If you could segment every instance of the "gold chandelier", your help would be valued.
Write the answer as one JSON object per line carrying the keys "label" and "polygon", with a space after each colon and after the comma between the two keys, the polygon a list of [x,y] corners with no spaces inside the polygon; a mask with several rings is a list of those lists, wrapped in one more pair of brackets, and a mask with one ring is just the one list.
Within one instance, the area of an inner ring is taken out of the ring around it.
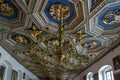
{"label": "gold chandelier", "polygon": [[[39,60],[40,64],[47,66],[45,67],[50,67],[50,68],[58,66],[57,68],[60,68],[65,69],[63,68],[70,69],[74,69],[76,67],[81,67],[79,66],[83,63],[87,63],[90,60],[88,56],[86,55],[87,49],[90,49],[91,47],[96,45],[95,41],[88,45],[83,43],[80,43],[80,41],[88,35],[84,34],[83,34],[82,30],[76,31],[72,34],[64,34],[64,28],[65,26],[63,22],[69,15],[69,10],[68,6],[65,5],[60,3],[56,3],[58,4],[52,4],[49,9],[50,16],[59,21],[58,28],[57,32],[54,34],[49,34],[48,36],[44,37],[40,36],[40,37],[37,37],[43,32],[43,30],[39,30],[36,26],[32,26],[31,28],[26,31],[30,33],[30,35],[36,40],[35,45],[38,45],[40,43],[45,47],[37,47],[37,49],[36,51],[39,56],[38,62]],[[31,47],[29,50],[24,53],[25,54],[29,56],[34,58],[35,56]],[[75,37],[71,37],[71,35],[73,36]],[[38,39],[39,38],[40,38],[40,40]]]}

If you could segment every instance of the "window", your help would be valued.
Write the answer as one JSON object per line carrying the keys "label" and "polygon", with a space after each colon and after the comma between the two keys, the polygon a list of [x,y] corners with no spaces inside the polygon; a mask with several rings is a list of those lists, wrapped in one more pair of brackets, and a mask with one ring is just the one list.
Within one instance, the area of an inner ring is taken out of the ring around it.
{"label": "window", "polygon": [[3,67],[2,65],[0,68],[0,80],[3,80],[5,69],[4,65]]}
{"label": "window", "polygon": [[17,80],[18,74],[18,72],[14,70],[12,70],[12,73],[11,80]]}
{"label": "window", "polygon": [[99,80],[114,80],[112,68],[110,65],[105,65],[101,67],[98,72],[99,78]]}
{"label": "window", "polygon": [[93,77],[93,73],[91,72],[89,72],[86,77],[87,79],[88,80],[94,80]]}
{"label": "window", "polygon": [[111,69],[110,71],[106,71],[105,76],[106,76],[106,80],[114,80],[113,73],[113,71]]}
{"label": "window", "polygon": [[0,54],[0,59],[1,57],[1,52]]}
{"label": "window", "polygon": [[98,73],[97,73],[93,75],[94,80],[98,80]]}
{"label": "window", "polygon": [[23,72],[23,80],[25,80],[26,76],[25,72],[24,74]]}

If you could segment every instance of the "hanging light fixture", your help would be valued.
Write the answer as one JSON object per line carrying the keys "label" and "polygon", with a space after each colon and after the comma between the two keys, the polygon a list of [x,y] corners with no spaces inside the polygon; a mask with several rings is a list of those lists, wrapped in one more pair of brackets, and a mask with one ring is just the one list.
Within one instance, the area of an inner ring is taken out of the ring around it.
{"label": "hanging light fixture", "polygon": [[76,58],[80,58],[76,55],[78,54],[75,46],[72,42],[72,40],[71,40],[69,35],[65,36],[63,31],[65,26],[64,26],[63,22],[65,18],[66,19],[68,15],[69,17],[69,10],[68,6],[65,5],[60,3],[56,3],[58,4],[52,4],[50,7],[49,12],[50,10],[50,14],[54,19],[58,20],[58,29],[57,34],[53,36],[46,40],[47,44],[46,43],[47,47],[47,53],[50,53],[50,57],[54,58],[56,62],[57,59],[58,62],[62,62],[61,63],[66,65],[70,63],[74,64],[79,63],[81,62],[77,62]]}
{"label": "hanging light fixture", "polygon": [[[35,40],[35,45],[40,43],[42,45],[42,49],[41,47],[38,47],[37,52],[39,56],[39,62],[43,65],[47,66],[48,67],[55,67],[59,65],[60,66],[56,68],[60,68],[62,67],[68,69],[73,69],[75,67],[80,67],[80,66],[82,63],[83,62],[87,63],[89,60],[89,58],[86,53],[88,48],[91,48],[92,45],[95,45],[95,43],[90,45],[88,45],[84,43],[80,43],[82,39],[83,39],[87,36],[85,33],[84,35],[82,30],[76,31],[74,33],[70,34],[71,33],[67,34],[64,33],[64,29],[65,25],[64,26],[64,21],[69,15],[69,10],[68,6],[65,5],[61,3],[54,3],[56,4],[52,4],[49,9],[50,16],[54,18],[54,19],[58,21],[58,30],[54,33],[56,34],[48,34],[48,36],[42,37],[41,35],[41,39],[39,39],[39,35],[44,32],[43,30],[39,30],[37,27],[33,26],[29,29],[27,30]],[[27,52],[26,54],[28,54]]]}

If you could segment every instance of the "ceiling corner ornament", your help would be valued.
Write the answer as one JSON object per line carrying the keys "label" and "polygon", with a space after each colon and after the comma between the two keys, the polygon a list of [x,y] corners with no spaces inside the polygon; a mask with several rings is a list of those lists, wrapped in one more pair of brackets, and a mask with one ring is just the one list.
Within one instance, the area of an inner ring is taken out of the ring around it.
{"label": "ceiling corner ornament", "polygon": [[73,5],[69,0],[48,0],[48,1],[45,7],[44,12],[47,17],[49,20],[58,24],[59,22],[57,19],[58,16],[60,16],[60,11],[59,10],[62,5],[62,9],[64,13],[63,19],[64,17],[63,22],[67,22],[72,18],[74,14]]}

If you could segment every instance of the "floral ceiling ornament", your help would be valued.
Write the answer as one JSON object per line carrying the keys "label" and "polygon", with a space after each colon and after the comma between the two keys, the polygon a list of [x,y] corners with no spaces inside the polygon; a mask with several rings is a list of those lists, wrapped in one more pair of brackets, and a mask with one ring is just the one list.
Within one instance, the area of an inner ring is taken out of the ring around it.
{"label": "floral ceiling ornament", "polygon": [[53,18],[58,20],[61,15],[60,10],[61,8],[62,12],[62,16],[63,14],[62,18],[65,19],[69,16],[69,10],[68,6],[64,5],[66,4],[59,3],[55,3],[57,4],[51,4],[50,8],[49,9],[49,13]]}
{"label": "floral ceiling ornament", "polygon": [[42,30],[40,30],[33,24],[31,28],[27,30],[34,38],[38,38],[36,37],[42,33]]}
{"label": "floral ceiling ornament", "polygon": [[5,16],[13,16],[14,14],[14,9],[7,3],[2,0],[0,0],[0,14],[1,14]]}

